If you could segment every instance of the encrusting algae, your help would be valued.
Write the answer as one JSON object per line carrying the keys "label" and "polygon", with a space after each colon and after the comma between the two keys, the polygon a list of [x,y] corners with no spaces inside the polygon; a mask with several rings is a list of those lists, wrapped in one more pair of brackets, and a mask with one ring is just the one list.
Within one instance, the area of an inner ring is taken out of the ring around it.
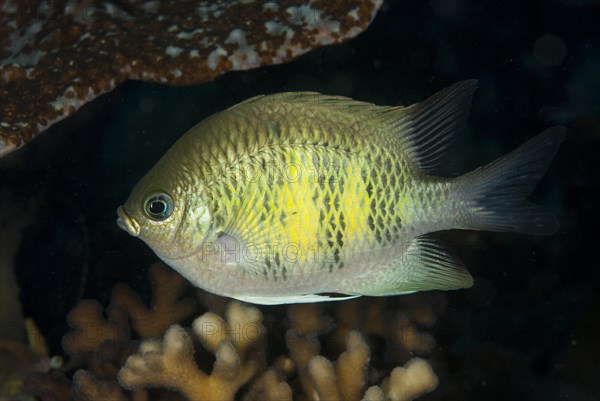
{"label": "encrusting algae", "polygon": [[58,0],[44,2],[0,0],[0,105],[0,157],[22,147],[47,128],[72,114],[82,106],[104,93],[110,91],[127,79],[133,79],[172,85],[190,85],[208,82],[229,71],[249,69],[286,62],[320,46],[343,42],[354,37],[368,27],[382,4],[382,0],[331,1],[327,2],[280,0],[265,2],[234,0],[213,2],[169,0],[156,1]]}
{"label": "encrusting algae", "polygon": [[[145,306],[138,295],[124,285],[115,286],[111,302],[105,313],[98,302],[87,300],[75,307],[67,319],[72,329],[63,339],[63,347],[72,358],[63,368],[44,373],[32,373],[26,378],[25,389],[41,398],[59,401],[75,400],[148,401],[171,400],[208,401],[325,401],[405,401],[412,400],[435,389],[439,380],[426,360],[411,354],[417,351],[407,348],[403,366],[397,366],[399,359],[388,366],[372,366],[371,333],[361,332],[358,321],[353,321],[341,302],[336,307],[341,316],[349,316],[349,321],[331,317],[320,304],[301,304],[288,306],[286,323],[278,326],[277,310],[265,310],[265,315],[256,307],[201,292],[198,299],[210,309],[192,321],[190,329],[181,324],[197,312],[196,301],[188,295],[191,289],[180,276],[161,264],[152,266],[153,302],[150,307]],[[377,304],[361,319],[363,327],[369,327],[368,319],[374,324],[374,330],[379,331],[377,321],[389,319],[384,305],[373,299]],[[392,325],[385,331],[390,341],[402,337],[401,333],[394,334]],[[366,311],[371,300],[359,300]],[[427,303],[417,302],[416,312]],[[178,314],[171,313],[177,309],[185,311]],[[403,311],[411,315],[410,307]]]}

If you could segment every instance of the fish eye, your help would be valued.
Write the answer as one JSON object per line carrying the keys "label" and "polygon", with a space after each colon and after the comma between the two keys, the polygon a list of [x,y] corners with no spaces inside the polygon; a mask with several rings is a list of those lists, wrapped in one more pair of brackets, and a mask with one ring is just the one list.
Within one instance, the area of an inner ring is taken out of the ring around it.
{"label": "fish eye", "polygon": [[163,220],[167,218],[173,213],[174,204],[172,199],[169,195],[162,193],[158,194],[154,194],[147,198],[144,204],[144,211],[146,215],[152,219],[157,220]]}

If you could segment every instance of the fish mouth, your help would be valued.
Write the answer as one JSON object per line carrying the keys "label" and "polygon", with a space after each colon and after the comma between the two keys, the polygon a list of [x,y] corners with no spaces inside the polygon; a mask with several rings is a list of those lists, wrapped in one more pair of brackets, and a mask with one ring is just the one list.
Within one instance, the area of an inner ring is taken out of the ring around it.
{"label": "fish mouth", "polygon": [[140,232],[140,227],[136,220],[129,217],[122,206],[118,206],[117,213],[118,217],[116,222],[119,227],[124,230],[132,236],[137,237]]}

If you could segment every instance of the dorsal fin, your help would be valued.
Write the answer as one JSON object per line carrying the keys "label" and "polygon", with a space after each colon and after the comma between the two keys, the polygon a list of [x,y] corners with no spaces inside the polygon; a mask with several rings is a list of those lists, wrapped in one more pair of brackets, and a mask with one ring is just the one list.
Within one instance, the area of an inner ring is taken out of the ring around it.
{"label": "dorsal fin", "polygon": [[406,149],[411,155],[412,161],[424,172],[430,172],[436,168],[455,138],[454,133],[463,126],[467,118],[473,94],[477,86],[477,80],[466,80],[454,84],[433,95],[424,101],[399,110],[403,114],[397,123],[398,129],[402,131],[398,133],[403,139]]}
{"label": "dorsal fin", "polygon": [[247,106],[253,103],[274,102],[299,103],[310,104],[351,113],[367,121],[379,120],[382,125],[381,130],[372,130],[363,132],[364,135],[377,135],[387,136],[391,143],[399,144],[404,152],[408,153],[410,160],[422,171],[428,173],[433,172],[447,152],[455,136],[455,132],[464,125],[467,118],[473,94],[477,86],[477,80],[466,80],[454,84],[442,90],[423,101],[409,106],[378,106],[371,103],[353,100],[347,97],[325,95],[315,92],[290,92],[256,96],[234,106],[229,110]]}

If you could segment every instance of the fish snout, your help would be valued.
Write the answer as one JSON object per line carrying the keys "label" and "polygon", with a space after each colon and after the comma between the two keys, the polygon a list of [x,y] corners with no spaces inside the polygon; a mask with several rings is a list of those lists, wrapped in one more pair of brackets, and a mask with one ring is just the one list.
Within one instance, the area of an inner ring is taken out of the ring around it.
{"label": "fish snout", "polygon": [[118,217],[116,222],[119,227],[127,232],[132,236],[137,237],[140,232],[140,226],[135,219],[129,217],[125,211],[122,206],[118,206],[117,213]]}

